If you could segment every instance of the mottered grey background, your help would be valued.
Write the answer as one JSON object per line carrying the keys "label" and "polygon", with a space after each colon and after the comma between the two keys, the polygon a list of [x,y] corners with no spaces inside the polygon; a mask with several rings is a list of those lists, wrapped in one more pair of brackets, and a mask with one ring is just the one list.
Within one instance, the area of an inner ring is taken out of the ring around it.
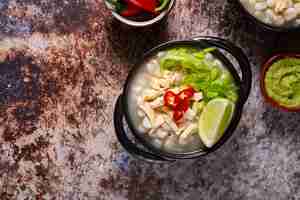
{"label": "mottered grey background", "polygon": [[[77,199],[118,200],[178,200],[300,200],[300,115],[296,113],[285,113],[272,108],[264,102],[259,90],[259,76],[262,62],[275,52],[299,51],[300,43],[298,34],[278,34],[260,29],[251,22],[242,14],[235,0],[178,0],[167,21],[149,28],[135,29],[127,27],[114,20],[101,0],[0,0],[0,200],[22,199],[42,199],[73,200]],[[121,90],[127,75],[133,64],[144,52],[162,42],[177,39],[187,39],[199,35],[217,36],[228,39],[242,48],[251,62],[253,74],[253,85],[249,100],[245,106],[242,119],[233,137],[215,153],[201,159],[182,161],[170,164],[161,164],[147,163],[133,158],[125,152],[116,139],[112,122],[112,115],[115,101]]]}

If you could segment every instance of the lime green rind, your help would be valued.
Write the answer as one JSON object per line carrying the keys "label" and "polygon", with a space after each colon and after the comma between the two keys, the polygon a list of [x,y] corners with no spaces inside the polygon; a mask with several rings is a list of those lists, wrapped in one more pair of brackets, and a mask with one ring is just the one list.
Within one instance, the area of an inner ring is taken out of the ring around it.
{"label": "lime green rind", "polygon": [[211,101],[210,101],[204,109],[200,117],[199,122],[199,135],[203,143],[209,148],[210,148],[215,144],[218,142],[225,132],[231,121],[233,116],[234,110],[234,104],[230,101],[226,99],[218,98]]}

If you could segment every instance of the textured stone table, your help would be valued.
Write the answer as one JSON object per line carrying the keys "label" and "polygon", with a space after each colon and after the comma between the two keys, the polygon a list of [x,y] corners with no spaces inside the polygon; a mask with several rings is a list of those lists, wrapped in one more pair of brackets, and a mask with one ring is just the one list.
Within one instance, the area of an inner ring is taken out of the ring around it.
{"label": "textured stone table", "polygon": [[[263,60],[276,51],[300,51],[300,41],[298,35],[274,34],[261,30],[246,20],[245,16],[241,15],[235,1],[207,0],[178,0],[175,9],[164,24],[146,29],[131,29],[121,25],[113,19],[100,0],[0,0],[0,169],[0,199],[43,199],[74,200],[78,199],[117,200],[126,199],[135,200],[300,200],[300,115],[295,113],[284,113],[273,109],[263,101],[258,86],[260,66]],[[132,63],[148,49],[166,40],[190,38],[199,35],[208,35],[224,37],[242,47],[251,60],[254,79],[252,91],[240,124],[234,136],[217,152],[202,159],[179,162],[171,164],[156,164],[146,163],[132,158],[121,148],[115,137],[112,122],[113,107]]]}

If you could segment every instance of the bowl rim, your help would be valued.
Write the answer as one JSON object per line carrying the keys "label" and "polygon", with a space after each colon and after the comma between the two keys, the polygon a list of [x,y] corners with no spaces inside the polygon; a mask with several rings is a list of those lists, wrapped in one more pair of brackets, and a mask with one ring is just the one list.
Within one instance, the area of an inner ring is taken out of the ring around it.
{"label": "bowl rim", "polygon": [[266,74],[269,69],[276,61],[286,58],[296,58],[300,59],[300,53],[278,53],[265,61],[262,67],[261,74],[260,82],[260,86],[261,92],[266,102],[273,106],[274,107],[286,112],[300,112],[300,106],[294,107],[287,107],[283,105],[282,105],[273,98],[268,95],[266,89],[265,84],[265,80]]}
{"label": "bowl rim", "polygon": [[238,3],[240,8],[241,8],[248,18],[249,18],[257,24],[262,27],[268,30],[280,33],[284,33],[291,32],[300,31],[300,24],[299,26],[291,27],[286,27],[274,26],[266,23],[262,21],[249,12],[249,10],[242,4],[240,0],[236,0]]}
{"label": "bowl rim", "polygon": [[177,153],[173,153],[169,152],[156,148],[147,141],[142,135],[134,126],[133,120],[131,118],[129,110],[129,104],[128,100],[129,94],[130,84],[134,77],[136,73],[142,65],[146,60],[160,51],[170,48],[180,46],[194,46],[204,48],[213,47],[204,41],[198,40],[176,40],[163,43],[151,49],[145,53],[139,62],[136,63],[133,68],[129,73],[127,78],[125,84],[122,97],[122,102],[124,110],[124,115],[127,123],[130,129],[139,142],[149,150],[164,158],[179,159],[187,159],[199,157],[215,151],[220,147],[232,136],[240,121],[244,104],[242,96],[243,96],[243,92],[241,88],[241,79],[237,71],[234,67],[232,63],[222,52],[218,50],[213,53],[212,54],[218,58],[221,62],[225,62],[224,65],[231,73],[236,82],[239,87],[239,97],[235,105],[236,105],[231,123],[230,124],[221,138],[212,148],[201,149],[189,152]]}
{"label": "bowl rim", "polygon": [[[143,21],[136,21],[128,19],[127,18],[120,15],[116,12],[110,9],[111,12],[114,18],[115,18],[119,21],[127,25],[134,27],[144,27],[152,25],[157,23],[166,17],[171,11],[174,7],[176,2],[176,0],[170,0],[169,4],[168,2],[168,7],[163,10],[160,14],[153,18],[149,20]],[[105,0],[103,0],[106,6],[107,7],[109,8],[108,2]]]}

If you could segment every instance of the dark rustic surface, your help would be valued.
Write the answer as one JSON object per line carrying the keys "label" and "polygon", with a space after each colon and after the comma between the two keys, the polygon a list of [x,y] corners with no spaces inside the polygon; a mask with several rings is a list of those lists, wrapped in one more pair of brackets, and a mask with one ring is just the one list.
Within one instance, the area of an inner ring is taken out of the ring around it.
{"label": "dark rustic surface", "polygon": [[[132,29],[122,25],[113,19],[101,0],[0,0],[0,199],[66,199],[70,200],[81,199],[117,200],[121,199],[138,200],[219,200],[300,200],[300,114],[282,113],[265,104],[260,94],[258,83],[261,62],[275,51],[299,51],[300,40],[298,35],[275,34],[261,30],[248,21],[240,12],[234,1],[206,0],[178,0],[175,9],[169,17],[166,23],[145,29]],[[152,164],[133,159],[121,148],[116,139],[112,123],[113,106],[132,63],[144,52],[155,45],[168,40],[190,38],[199,35],[208,35],[224,37],[234,42],[245,50],[251,61],[254,78],[251,96],[245,108],[242,120],[233,138],[214,154],[202,159],[168,164]]]}

